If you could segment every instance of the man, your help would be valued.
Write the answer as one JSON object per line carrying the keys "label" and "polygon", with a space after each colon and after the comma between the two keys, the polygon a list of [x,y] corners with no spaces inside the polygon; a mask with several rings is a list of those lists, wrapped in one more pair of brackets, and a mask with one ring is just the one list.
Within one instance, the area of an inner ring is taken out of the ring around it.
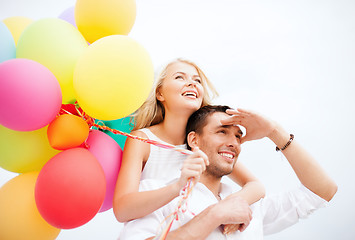
{"label": "man", "polygon": [[[312,157],[298,144],[296,140],[276,123],[258,114],[241,109],[233,110],[226,106],[206,106],[195,112],[189,119],[187,126],[187,145],[193,149],[197,147],[205,153],[209,160],[209,164],[201,175],[199,180],[188,200],[188,209],[179,215],[179,221],[174,222],[166,239],[263,239],[263,235],[277,232],[297,222],[299,218],[305,218],[315,210],[323,206],[326,202],[331,200],[337,190],[337,186]],[[221,178],[231,172],[241,150],[240,145],[244,142],[263,138],[267,137],[275,143],[277,147],[286,157],[302,184],[300,188],[289,192],[265,198],[250,206],[243,200],[235,195],[228,185],[221,183]],[[161,225],[174,211],[179,199],[175,199],[170,203],[145,217],[127,223],[121,234],[120,239],[153,239],[158,232]],[[220,226],[225,224],[240,224],[240,230],[229,235],[224,235]],[[156,188],[161,186],[154,181],[141,182],[141,190]],[[244,126],[246,131],[244,138],[238,125]]]}

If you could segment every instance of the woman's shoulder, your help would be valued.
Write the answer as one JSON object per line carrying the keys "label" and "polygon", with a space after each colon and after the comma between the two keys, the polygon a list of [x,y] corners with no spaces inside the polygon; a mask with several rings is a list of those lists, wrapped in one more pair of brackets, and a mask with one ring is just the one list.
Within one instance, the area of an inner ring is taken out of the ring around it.
{"label": "woman's shoulder", "polygon": [[159,137],[156,134],[157,130],[159,133],[159,129],[154,125],[149,127],[136,130],[135,131],[136,133],[134,134],[140,137],[148,138],[149,139],[161,141]]}
{"label": "woman's shoulder", "polygon": [[[143,161],[147,161],[146,160],[150,153],[150,146],[142,141],[134,139],[135,138],[127,138],[125,145],[124,150],[126,153],[126,154],[131,153],[135,155],[135,156],[139,156],[143,157]],[[147,138],[147,135],[143,132],[139,130],[135,130],[130,133],[130,134],[136,136],[140,138]]]}
{"label": "woman's shoulder", "polygon": [[138,129],[131,132],[130,134],[133,135],[140,137],[142,137],[147,138],[149,133],[147,132],[151,131],[147,128],[141,128],[143,129]]}

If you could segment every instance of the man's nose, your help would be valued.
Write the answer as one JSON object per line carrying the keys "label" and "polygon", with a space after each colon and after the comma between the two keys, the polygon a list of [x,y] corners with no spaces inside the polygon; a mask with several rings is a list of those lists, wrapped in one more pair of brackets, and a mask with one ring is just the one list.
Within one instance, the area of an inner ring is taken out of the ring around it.
{"label": "man's nose", "polygon": [[232,137],[230,137],[227,145],[228,147],[235,148],[239,153],[240,149],[240,144],[241,146],[239,139],[238,139],[234,136]]}

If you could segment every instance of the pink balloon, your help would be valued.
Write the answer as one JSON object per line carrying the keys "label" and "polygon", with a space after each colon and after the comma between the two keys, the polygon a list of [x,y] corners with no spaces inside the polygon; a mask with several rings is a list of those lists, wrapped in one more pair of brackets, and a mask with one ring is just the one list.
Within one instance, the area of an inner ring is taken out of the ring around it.
{"label": "pink balloon", "polygon": [[117,179],[121,164],[122,156],[122,150],[115,140],[105,133],[98,130],[91,130],[88,138],[86,142],[89,147],[88,149],[97,159],[101,165],[104,171],[106,179],[106,194],[104,202],[99,212],[103,212],[112,208],[113,198],[114,193]]}
{"label": "pink balloon", "polygon": [[54,75],[47,68],[35,61],[27,59],[23,59],[17,58],[0,63],[0,124],[10,129],[17,131],[31,131],[39,129],[49,124],[55,118],[61,107],[62,98],[60,85]]}
{"label": "pink balloon", "polygon": [[74,13],[75,7],[73,6],[63,11],[58,17],[58,18],[66,21],[73,25],[75,27],[77,27],[75,21],[75,17]]}

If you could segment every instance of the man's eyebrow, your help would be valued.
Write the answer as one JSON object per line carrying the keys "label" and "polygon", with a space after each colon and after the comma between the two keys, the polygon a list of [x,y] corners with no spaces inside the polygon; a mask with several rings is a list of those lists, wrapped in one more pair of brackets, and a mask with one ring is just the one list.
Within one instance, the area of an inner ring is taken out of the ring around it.
{"label": "man's eyebrow", "polygon": [[[223,128],[228,128],[228,129],[234,126],[232,125],[220,125],[216,127],[216,129]],[[243,135],[243,133],[239,128],[238,133],[241,135]]]}

